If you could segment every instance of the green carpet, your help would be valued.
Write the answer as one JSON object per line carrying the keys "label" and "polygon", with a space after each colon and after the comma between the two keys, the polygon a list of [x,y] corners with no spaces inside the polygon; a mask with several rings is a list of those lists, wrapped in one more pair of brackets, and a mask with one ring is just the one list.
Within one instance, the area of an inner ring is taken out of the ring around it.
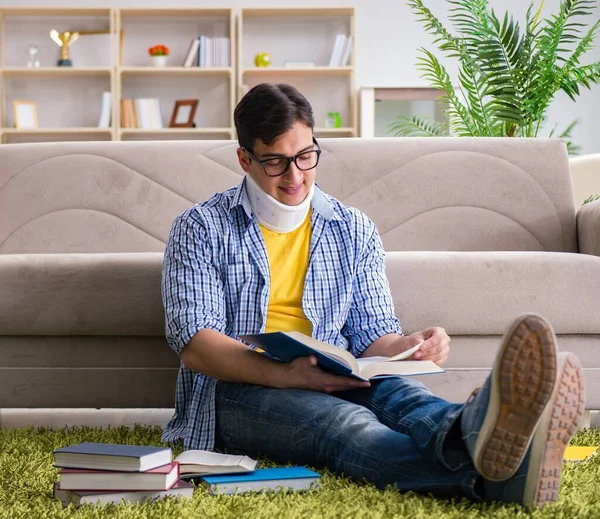
{"label": "green carpet", "polygon": [[[568,464],[563,473],[561,496],[559,502],[532,512],[515,505],[474,504],[465,500],[449,501],[409,494],[402,494],[394,490],[381,491],[369,485],[361,484],[323,472],[320,490],[301,493],[252,494],[233,496],[211,496],[201,487],[196,489],[193,500],[179,500],[171,498],[161,501],[131,505],[106,505],[102,507],[84,506],[78,509],[71,505],[64,509],[59,501],[52,498],[52,486],[57,478],[57,469],[52,466],[53,458],[52,452],[55,448],[84,441],[137,444],[160,444],[160,428],[139,426],[133,429],[123,427],[104,430],[83,427],[64,430],[32,429],[0,430],[0,518],[50,518],[67,517],[90,518],[112,517],[123,518],[178,518],[182,517],[235,518],[247,517],[271,519],[281,517],[288,519],[311,518],[359,518],[463,519],[487,517],[510,518],[600,518],[600,455],[584,463]],[[572,443],[578,445],[600,445],[600,429],[578,432]],[[261,460],[261,466],[273,466],[265,460]]]}

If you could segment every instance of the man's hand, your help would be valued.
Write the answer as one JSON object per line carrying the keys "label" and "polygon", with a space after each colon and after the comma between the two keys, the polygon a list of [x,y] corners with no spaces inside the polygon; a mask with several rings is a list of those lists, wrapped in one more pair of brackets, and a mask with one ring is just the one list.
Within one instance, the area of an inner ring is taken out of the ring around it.
{"label": "man's hand", "polygon": [[307,389],[327,393],[348,390],[363,387],[369,387],[371,383],[362,381],[349,377],[329,373],[321,369],[317,365],[317,360],[315,356],[310,356],[306,357],[300,357],[285,366],[284,376],[278,386],[284,388],[292,388]]}
{"label": "man's hand", "polygon": [[406,339],[410,339],[410,344],[415,344],[424,341],[418,351],[409,358],[419,360],[431,360],[439,365],[443,364],[447,360],[449,353],[451,340],[444,328],[438,327],[431,327],[407,336]]}

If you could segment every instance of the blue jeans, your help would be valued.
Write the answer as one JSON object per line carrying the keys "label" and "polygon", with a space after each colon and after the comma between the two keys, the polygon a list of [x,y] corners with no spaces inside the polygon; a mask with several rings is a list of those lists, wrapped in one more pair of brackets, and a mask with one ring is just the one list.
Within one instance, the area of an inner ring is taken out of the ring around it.
{"label": "blue jeans", "polygon": [[371,387],[330,394],[298,389],[277,389],[247,384],[218,382],[216,393],[216,448],[228,452],[245,454],[254,457],[263,455],[278,463],[290,463],[328,469],[360,481],[368,481],[381,488],[391,485],[402,491],[429,493],[441,497],[465,497],[476,500],[481,497],[475,487],[480,478],[462,441],[459,420],[464,404],[453,404],[435,396],[419,382],[408,378],[389,378],[372,382]]}

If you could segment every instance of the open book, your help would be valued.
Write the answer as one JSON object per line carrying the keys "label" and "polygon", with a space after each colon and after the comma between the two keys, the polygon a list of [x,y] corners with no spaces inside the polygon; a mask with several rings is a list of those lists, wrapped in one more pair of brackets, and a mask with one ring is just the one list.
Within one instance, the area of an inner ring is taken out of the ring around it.
{"label": "open book", "polygon": [[319,341],[297,331],[289,332],[276,332],[246,335],[241,335],[241,339],[260,348],[270,357],[281,362],[291,362],[299,357],[313,355],[317,358],[318,365],[323,369],[337,374],[354,377],[363,380],[393,376],[419,375],[433,373],[441,373],[445,371],[432,361],[414,360],[403,360],[409,357],[419,348],[421,344],[392,357],[376,357],[356,358],[349,352],[338,347]]}
{"label": "open book", "polygon": [[203,475],[216,474],[245,473],[253,471],[256,467],[257,461],[242,455],[230,455],[200,450],[189,450],[182,453],[174,460],[180,462],[180,472],[181,476],[190,477]]}

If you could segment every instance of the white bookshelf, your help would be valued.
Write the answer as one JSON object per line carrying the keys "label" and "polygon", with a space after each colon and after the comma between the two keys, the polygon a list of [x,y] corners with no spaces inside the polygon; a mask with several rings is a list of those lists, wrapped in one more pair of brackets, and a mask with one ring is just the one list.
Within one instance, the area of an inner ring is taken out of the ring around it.
{"label": "white bookshelf", "polygon": [[[356,37],[354,8],[257,8],[247,9],[188,7],[140,8],[112,8],[0,7],[0,143],[75,140],[235,139],[233,110],[247,87],[263,82],[285,82],[296,85],[307,97],[315,110],[316,136],[358,136],[357,96],[355,90],[355,59]],[[229,66],[219,67],[182,66],[191,40],[200,35],[229,38]],[[159,98],[163,129],[121,128],[120,100],[124,98]],[[175,102],[180,99],[199,99],[193,128],[168,128]],[[73,67],[57,67],[60,49],[49,37],[50,29],[86,32],[69,48]],[[36,102],[39,124],[37,129],[14,129],[13,104],[15,100]],[[340,33],[352,35],[353,43],[350,59],[346,66],[328,66],[335,38]],[[166,44],[170,50],[167,67],[153,68],[147,49],[155,44]],[[109,128],[98,128],[103,94],[110,91],[111,106],[111,123]],[[39,48],[40,68],[27,68],[27,47],[33,44]],[[252,63],[258,51],[271,53],[272,63],[268,68],[258,68]],[[325,128],[325,117],[332,111],[340,112],[342,119],[342,128]],[[311,61],[316,65],[310,68],[285,66],[288,61]]]}
{"label": "white bookshelf", "polygon": [[[238,18],[237,54],[238,60],[238,101],[247,90],[262,82],[285,82],[296,86],[307,98],[313,107],[315,118],[315,135],[320,136],[356,136],[358,131],[357,118],[357,99],[355,91],[355,59],[356,37],[354,8],[287,8],[242,8]],[[352,49],[348,66],[328,66],[337,33],[352,36]],[[339,112],[342,120],[342,128],[323,128],[328,112]],[[255,55],[262,52],[269,53],[272,62],[266,67],[257,67],[254,63]],[[285,65],[292,62],[313,62],[313,67],[297,67]]]}
{"label": "white bookshelf", "polygon": [[[112,138],[112,129],[97,128],[101,104],[102,91],[110,91],[114,96],[114,64],[111,58],[114,53],[114,17],[111,9],[95,8],[0,8],[0,142],[23,142],[53,140],[106,140]],[[81,37],[70,47],[70,56],[73,60],[74,67],[56,67],[61,50],[51,39],[49,34],[51,29],[62,31],[82,31]],[[35,101],[40,127],[35,129],[14,129],[13,101]],[[39,49],[40,68],[27,68],[28,57],[27,50],[29,45],[36,45]],[[65,83],[70,84],[68,93],[64,88]]]}
{"label": "white bookshelf", "polygon": [[[234,137],[233,110],[235,105],[236,79],[234,74],[235,22],[233,9],[185,8],[125,8],[116,10],[118,43],[116,81],[117,99],[143,97],[159,98],[163,128],[158,130],[118,128],[116,138],[123,140],[174,139],[228,139]],[[200,36],[229,38],[228,66],[207,68],[198,66],[184,67],[183,63],[191,40]],[[177,99],[199,99],[193,128],[167,128]],[[166,44],[169,48],[168,65],[163,68],[152,67],[147,49],[156,44]],[[120,122],[120,103],[115,104],[115,120]]]}

